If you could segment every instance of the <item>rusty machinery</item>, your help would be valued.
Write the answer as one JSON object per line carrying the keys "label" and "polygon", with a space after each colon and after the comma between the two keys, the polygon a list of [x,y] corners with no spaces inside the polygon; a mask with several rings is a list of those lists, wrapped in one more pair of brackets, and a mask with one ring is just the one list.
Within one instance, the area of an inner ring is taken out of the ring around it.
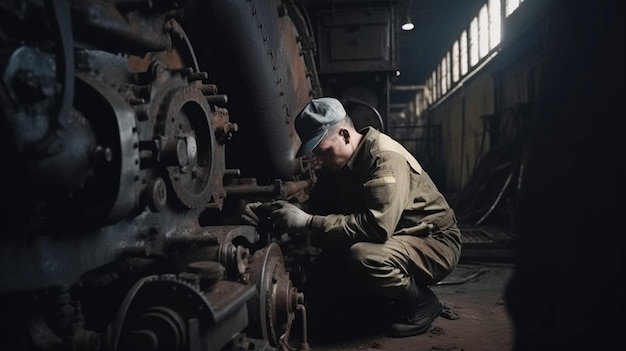
{"label": "rusty machinery", "polygon": [[[322,96],[312,21],[300,1],[288,0],[18,0],[0,2],[0,128],[3,160],[2,231],[0,235],[0,341],[6,350],[250,350],[307,349],[306,298],[298,288],[306,278],[304,268],[314,254],[305,238],[286,238],[265,222],[257,228],[241,223],[240,215],[245,202],[304,197],[316,178],[310,160],[293,158],[300,141],[293,127],[294,116],[311,97]],[[358,12],[367,17],[365,30],[391,31],[389,1],[372,13],[372,1],[366,1]],[[327,56],[322,58],[324,77],[351,69],[344,65],[329,71]],[[379,61],[365,67],[359,50],[354,58],[368,72],[381,65]],[[385,53],[385,70],[393,66],[395,55]],[[341,30],[323,13],[330,30]],[[384,92],[387,81],[374,73]],[[322,40],[324,54],[334,46]],[[373,23],[366,14],[377,14]],[[384,122],[376,112],[380,129]]]}
{"label": "rusty machinery", "polygon": [[[312,173],[304,161],[292,157],[299,141],[293,130],[293,116],[311,96],[319,95],[312,55],[311,37],[304,17],[292,1],[27,0],[0,3],[0,111],[4,168],[3,229],[0,240],[1,347],[12,350],[260,350],[308,348],[303,294],[295,286],[278,239],[239,221],[242,205],[249,201],[299,196],[313,181]],[[289,336],[295,324],[305,330],[293,347]]]}

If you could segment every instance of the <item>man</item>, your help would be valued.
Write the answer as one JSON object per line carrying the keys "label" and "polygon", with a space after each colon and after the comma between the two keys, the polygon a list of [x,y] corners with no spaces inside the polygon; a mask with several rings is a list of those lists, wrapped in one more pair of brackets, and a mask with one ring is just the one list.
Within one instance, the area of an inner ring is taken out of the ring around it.
{"label": "man", "polygon": [[[441,312],[441,303],[428,286],[446,277],[458,263],[461,249],[461,238],[453,211],[428,175],[417,161],[405,148],[388,136],[371,127],[357,131],[339,100],[326,97],[311,100],[296,117],[295,127],[302,143],[297,153],[297,157],[313,153],[322,169],[309,200],[299,206],[283,201],[274,203],[278,208],[271,213],[275,228],[290,233],[310,231],[313,237],[335,260],[330,263],[321,263],[317,266],[329,268],[323,273],[313,274],[312,281],[321,282],[346,262],[348,275],[368,291],[389,301],[391,315],[390,336],[401,337],[421,334],[428,330],[432,322]],[[255,211],[259,203],[247,205],[243,217],[252,223],[259,221]],[[326,284],[325,290],[335,289],[337,284],[319,283]]]}

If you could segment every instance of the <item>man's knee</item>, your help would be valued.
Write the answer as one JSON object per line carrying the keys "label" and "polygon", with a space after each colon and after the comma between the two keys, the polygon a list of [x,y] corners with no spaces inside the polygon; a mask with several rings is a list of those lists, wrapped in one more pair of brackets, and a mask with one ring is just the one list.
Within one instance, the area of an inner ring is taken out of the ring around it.
{"label": "man's knee", "polygon": [[392,298],[400,293],[408,283],[410,278],[405,267],[398,266],[382,245],[364,242],[352,245],[349,251],[348,261],[353,277],[375,295],[386,298]]}
{"label": "man's knee", "polygon": [[360,275],[377,275],[382,272],[386,272],[395,268],[390,257],[387,254],[386,256],[382,246],[383,245],[365,242],[360,242],[352,245],[349,250],[348,253],[347,261],[349,269],[355,274]]}

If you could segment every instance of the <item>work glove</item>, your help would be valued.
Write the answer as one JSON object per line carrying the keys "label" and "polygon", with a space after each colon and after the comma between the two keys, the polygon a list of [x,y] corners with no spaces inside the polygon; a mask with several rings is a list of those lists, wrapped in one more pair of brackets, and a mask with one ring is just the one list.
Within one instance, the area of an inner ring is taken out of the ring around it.
{"label": "work glove", "polygon": [[247,203],[244,207],[241,217],[244,221],[254,226],[258,226],[260,221],[259,218],[258,212],[257,212],[259,208],[262,204],[261,202],[255,202],[251,203]]}
{"label": "work glove", "polygon": [[294,233],[306,229],[308,223],[312,216],[290,202],[282,201],[276,201],[271,204],[279,208],[272,211],[270,215],[276,229],[281,230],[287,233]]}

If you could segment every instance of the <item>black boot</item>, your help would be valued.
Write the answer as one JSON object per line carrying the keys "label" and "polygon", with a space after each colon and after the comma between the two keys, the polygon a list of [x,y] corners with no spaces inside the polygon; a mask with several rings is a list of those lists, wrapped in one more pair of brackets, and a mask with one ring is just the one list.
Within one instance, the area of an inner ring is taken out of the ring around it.
{"label": "black boot", "polygon": [[435,318],[441,313],[442,307],[437,297],[428,287],[424,286],[418,287],[412,280],[407,290],[407,294],[394,302],[394,317],[392,320],[390,331],[390,336],[397,337],[404,337],[422,334],[427,331]]}

